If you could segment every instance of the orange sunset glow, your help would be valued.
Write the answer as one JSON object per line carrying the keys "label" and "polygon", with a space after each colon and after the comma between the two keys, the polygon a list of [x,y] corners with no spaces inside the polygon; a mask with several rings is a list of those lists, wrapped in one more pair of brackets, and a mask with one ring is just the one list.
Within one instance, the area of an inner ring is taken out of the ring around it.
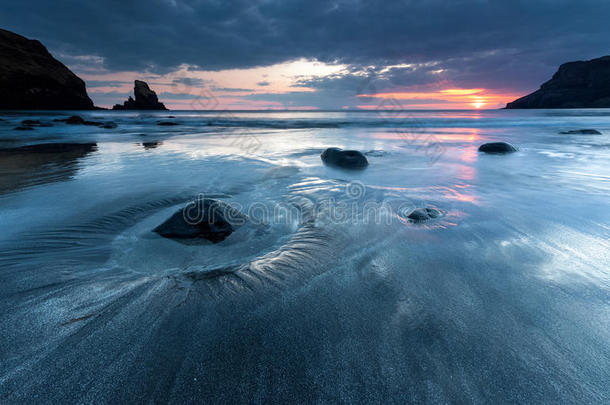
{"label": "orange sunset glow", "polygon": [[[519,94],[505,93],[500,93],[482,88],[466,89],[451,88],[427,92],[423,91],[409,92],[383,92],[372,94],[361,94],[357,96],[362,99],[371,98],[389,100],[395,100],[406,108],[429,108],[468,109],[498,108],[504,106],[506,102],[519,97]],[[431,99],[434,102],[424,102]]]}

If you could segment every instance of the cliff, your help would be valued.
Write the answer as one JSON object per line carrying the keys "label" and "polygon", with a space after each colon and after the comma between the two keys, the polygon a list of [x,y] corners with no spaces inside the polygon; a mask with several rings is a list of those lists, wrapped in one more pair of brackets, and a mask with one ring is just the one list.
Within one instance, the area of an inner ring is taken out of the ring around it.
{"label": "cliff", "polygon": [[87,94],[85,83],[64,65],[53,57],[39,41],[29,39],[6,30],[0,29],[0,109],[11,109],[86,110],[95,108]]}
{"label": "cliff", "polygon": [[507,104],[506,109],[549,108],[610,108],[610,56],[605,56],[594,60],[573,62],[562,64],[550,80],[546,82],[536,91]]}

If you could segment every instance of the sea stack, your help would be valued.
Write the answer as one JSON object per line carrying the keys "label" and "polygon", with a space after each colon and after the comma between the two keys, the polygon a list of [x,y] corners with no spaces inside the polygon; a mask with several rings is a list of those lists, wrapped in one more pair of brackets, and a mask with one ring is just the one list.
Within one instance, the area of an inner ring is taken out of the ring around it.
{"label": "sea stack", "polygon": [[9,110],[90,110],[94,109],[93,101],[87,95],[85,83],[64,65],[53,57],[44,46],[38,40],[31,40],[12,32],[0,29],[0,88],[2,92],[0,99],[0,109]]}
{"label": "sea stack", "polygon": [[113,108],[113,110],[167,110],[163,103],[159,103],[156,93],[152,90],[145,81],[135,80],[134,85],[134,92],[135,100],[130,96],[122,105],[116,104]]}
{"label": "sea stack", "polygon": [[536,91],[507,104],[506,109],[559,108],[610,108],[610,56],[605,56],[594,60],[573,62],[562,64],[550,80],[545,83]]}

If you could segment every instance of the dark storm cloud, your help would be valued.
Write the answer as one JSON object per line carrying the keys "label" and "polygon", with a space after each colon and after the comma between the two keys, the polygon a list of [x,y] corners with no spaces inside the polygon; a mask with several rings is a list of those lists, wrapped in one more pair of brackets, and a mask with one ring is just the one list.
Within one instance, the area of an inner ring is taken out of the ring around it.
{"label": "dark storm cloud", "polygon": [[[195,65],[203,69],[242,68],[267,65],[300,58],[316,59],[327,62],[340,62],[358,66],[437,61],[454,79],[464,83],[499,80],[510,86],[528,87],[547,77],[559,63],[569,60],[597,57],[608,52],[610,2],[599,0],[488,1],[482,0],[458,1],[423,0],[404,1],[344,0],[321,2],[298,0],[223,1],[213,0],[143,0],[123,1],[40,0],[36,1],[5,2],[0,18],[1,27],[42,41],[54,51],[74,55],[96,55],[104,58],[104,67],[113,70],[167,72],[183,64]],[[406,77],[419,74],[415,71],[403,76],[403,80],[414,81]]]}

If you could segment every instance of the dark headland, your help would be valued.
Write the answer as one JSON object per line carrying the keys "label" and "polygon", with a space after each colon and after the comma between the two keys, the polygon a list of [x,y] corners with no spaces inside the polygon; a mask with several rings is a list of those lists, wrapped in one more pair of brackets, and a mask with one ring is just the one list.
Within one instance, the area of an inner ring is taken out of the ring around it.
{"label": "dark headland", "polygon": [[60,110],[89,110],[94,109],[94,104],[87,94],[85,83],[64,65],[53,57],[39,41],[29,39],[6,30],[0,29],[0,88],[2,92],[0,99],[0,109],[22,109],[26,110],[37,109]]}
{"label": "dark headland", "polygon": [[541,85],[540,89],[532,93],[507,104],[506,109],[562,108],[610,108],[610,55],[586,61],[579,61],[562,64],[550,80]]}
{"label": "dark headland", "polygon": [[[9,31],[0,28],[0,110],[91,110],[98,109],[87,94],[85,82],[77,76],[59,61],[52,56],[41,42],[29,39]],[[135,100],[131,97],[122,105],[115,105],[114,109],[145,110],[167,110],[163,103],[159,102],[156,93],[149,88],[148,84],[142,81],[136,80],[134,90]]]}

